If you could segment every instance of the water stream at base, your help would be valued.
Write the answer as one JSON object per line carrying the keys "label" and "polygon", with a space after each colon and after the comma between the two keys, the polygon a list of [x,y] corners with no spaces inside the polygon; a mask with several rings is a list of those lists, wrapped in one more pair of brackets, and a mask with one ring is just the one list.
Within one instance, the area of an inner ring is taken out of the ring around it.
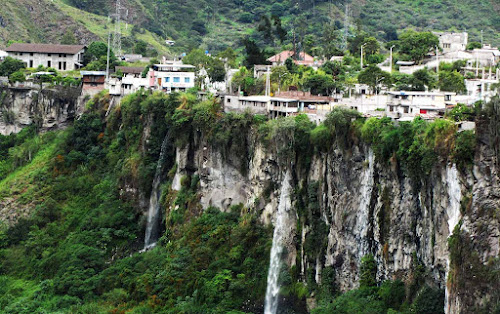
{"label": "water stream at base", "polygon": [[282,183],[280,196],[273,237],[271,252],[270,265],[268,275],[266,292],[264,314],[275,314],[277,311],[280,286],[278,281],[281,265],[281,257],[283,250],[283,240],[286,230],[286,216],[291,206],[291,176],[289,171],[287,171]]}
{"label": "water stream at base", "polygon": [[161,193],[160,186],[161,180],[162,166],[166,152],[168,141],[169,135],[167,134],[164,139],[162,144],[161,149],[160,155],[157,164],[155,175],[152,186],[152,189],[149,202],[148,218],[145,236],[144,251],[153,248],[156,244],[159,237],[160,221],[160,199]]}
{"label": "water stream at base", "polygon": [[[446,209],[448,220],[449,236],[452,236],[455,226],[460,222],[460,213],[461,191],[458,171],[455,164],[453,166],[446,168],[446,175],[447,189],[449,200],[449,205]],[[450,265],[449,255],[448,254],[445,276],[445,305],[444,309],[445,313],[450,313],[450,307],[448,286],[447,284]]]}

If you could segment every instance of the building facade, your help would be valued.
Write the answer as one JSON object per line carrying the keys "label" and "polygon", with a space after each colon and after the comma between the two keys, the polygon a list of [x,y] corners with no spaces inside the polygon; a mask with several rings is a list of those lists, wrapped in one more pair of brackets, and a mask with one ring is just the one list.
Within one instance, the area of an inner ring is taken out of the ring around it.
{"label": "building facade", "polygon": [[104,71],[81,71],[82,79],[82,92],[84,95],[88,95],[92,96],[97,94],[101,91],[104,90],[105,86],[106,72]]}
{"label": "building facade", "polygon": [[186,65],[179,61],[168,61],[162,64],[155,64],[148,73],[149,85],[155,89],[165,91],[166,93],[177,92],[184,92],[189,89],[195,87],[195,67],[191,65]]}
{"label": "building facade", "polygon": [[439,39],[440,46],[442,49],[443,53],[456,52],[461,51],[465,51],[467,47],[468,41],[468,32],[457,33],[447,32],[443,33],[435,33]]}
{"label": "building facade", "polygon": [[6,51],[10,57],[20,60],[25,63],[27,68],[35,68],[41,65],[45,67],[53,68],[60,71],[71,71],[83,67],[83,57],[86,47],[83,45],[63,45],[41,44],[34,44],[14,43],[7,48]]}
{"label": "building facade", "polygon": [[425,119],[433,119],[443,115],[445,113],[447,106],[456,105],[455,93],[443,92],[394,91],[387,92],[387,103],[386,112],[387,116],[400,121],[409,120],[413,120],[414,117],[419,116]]}

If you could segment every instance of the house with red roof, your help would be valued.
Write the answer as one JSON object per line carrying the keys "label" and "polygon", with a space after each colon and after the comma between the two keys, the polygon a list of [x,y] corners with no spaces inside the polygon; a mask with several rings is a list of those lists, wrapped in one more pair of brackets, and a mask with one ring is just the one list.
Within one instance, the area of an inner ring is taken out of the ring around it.
{"label": "house with red roof", "polygon": [[284,65],[285,61],[289,58],[293,60],[295,64],[300,65],[315,67],[321,66],[321,62],[316,60],[310,55],[304,52],[301,52],[297,54],[294,51],[286,50],[267,59],[273,66]]}

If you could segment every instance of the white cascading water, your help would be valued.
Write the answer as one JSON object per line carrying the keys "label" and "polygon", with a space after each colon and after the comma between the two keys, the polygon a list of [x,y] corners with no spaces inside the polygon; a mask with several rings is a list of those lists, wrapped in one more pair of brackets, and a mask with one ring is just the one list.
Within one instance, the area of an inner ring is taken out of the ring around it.
{"label": "white cascading water", "polygon": [[160,155],[157,164],[155,175],[152,186],[152,189],[149,202],[148,217],[146,231],[145,236],[144,251],[152,248],[155,246],[159,236],[160,222],[160,199],[161,193],[160,188],[162,168],[163,162],[167,147],[168,141],[168,134],[166,135],[162,143]]}
{"label": "white cascading water", "polygon": [[[450,237],[453,233],[455,226],[459,223],[461,214],[460,212],[461,192],[458,170],[457,171],[456,164],[452,166],[447,168],[446,173],[447,190],[449,199],[449,203],[446,209],[448,220],[449,235]],[[447,261],[445,277],[445,313],[450,313],[449,293],[447,285],[447,282],[450,264],[449,256],[447,256]]]}
{"label": "white cascading water", "polygon": [[361,199],[360,201],[356,224],[354,229],[354,233],[358,241],[359,258],[361,258],[365,255],[369,253],[369,246],[367,237],[368,233],[369,223],[369,207],[374,184],[374,153],[370,148],[368,159],[368,166],[364,169],[362,174],[361,181],[360,195]]}
{"label": "white cascading water", "polygon": [[273,237],[270,260],[270,265],[268,275],[266,292],[264,314],[275,314],[278,307],[278,300],[280,287],[278,282],[281,264],[281,257],[283,250],[283,241],[285,234],[286,216],[291,206],[291,176],[289,171],[287,171],[282,183],[280,196]]}

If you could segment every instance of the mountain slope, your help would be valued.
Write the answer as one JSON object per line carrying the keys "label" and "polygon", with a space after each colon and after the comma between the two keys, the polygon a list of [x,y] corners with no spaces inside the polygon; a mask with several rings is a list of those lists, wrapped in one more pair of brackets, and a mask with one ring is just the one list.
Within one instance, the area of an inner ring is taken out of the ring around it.
{"label": "mountain slope", "polygon": [[[262,45],[269,45],[268,39],[256,30],[262,16],[279,16],[288,35],[282,44],[291,44],[294,33],[298,42],[305,42],[305,35],[312,35],[312,39],[316,44],[323,40],[328,25],[334,25],[337,30],[344,27],[345,4],[349,4],[348,17],[351,35],[359,28],[374,34],[382,41],[393,40],[402,29],[409,28],[420,30],[451,31],[469,31],[471,41],[481,41],[481,29],[485,43],[500,45],[500,4],[495,0],[439,0],[419,1],[397,0],[364,0],[342,1],[305,0],[293,1],[189,0],[173,2],[164,0],[122,0],[122,18],[130,24],[127,30],[123,24],[124,49],[130,51],[137,40],[144,40],[162,55],[169,52],[180,53],[199,47],[214,52],[220,51],[229,46],[237,48],[242,46],[241,39],[249,35]],[[5,4],[0,9],[0,46],[5,46],[9,40],[18,40],[38,42],[58,42],[67,31],[74,32],[79,42],[87,43],[98,38],[105,39],[109,28],[115,27],[107,21],[107,16],[114,11],[115,0],[88,0],[84,1],[68,0],[19,0],[4,0]],[[175,48],[168,49],[163,42],[165,38],[176,40]]]}

